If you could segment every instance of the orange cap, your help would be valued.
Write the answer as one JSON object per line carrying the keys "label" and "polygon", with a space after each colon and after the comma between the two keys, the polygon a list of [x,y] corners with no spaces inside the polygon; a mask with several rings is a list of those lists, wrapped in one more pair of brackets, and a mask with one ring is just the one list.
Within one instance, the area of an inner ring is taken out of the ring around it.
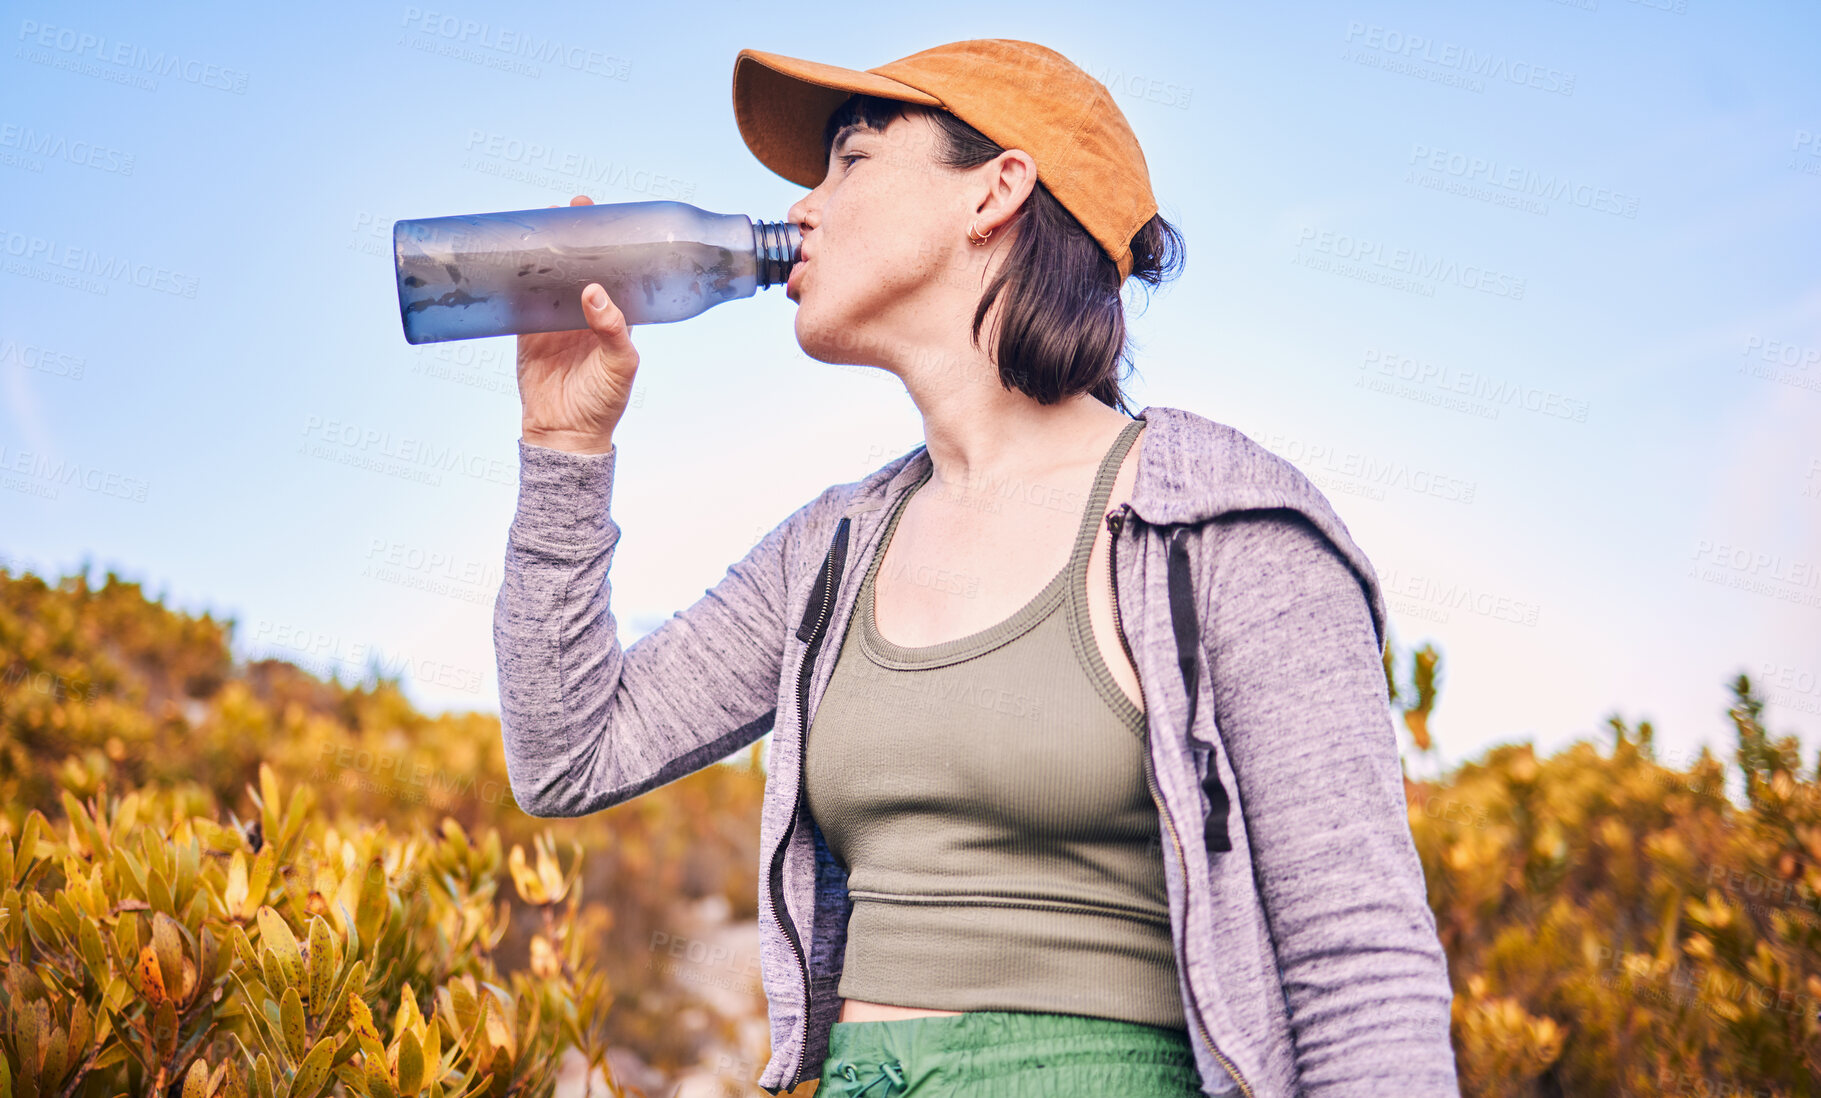
{"label": "orange cap", "polygon": [[1122,282],[1132,271],[1131,237],[1158,212],[1139,140],[1104,85],[1057,52],[1031,42],[987,38],[941,45],[863,72],[746,48],[737,55],[733,78],[734,113],[742,137],[759,161],[786,180],[814,189],[828,172],[821,138],[828,118],[850,94],[858,93],[941,108],[975,128],[1002,147],[1023,149],[1035,160],[1040,181],[1116,262]]}

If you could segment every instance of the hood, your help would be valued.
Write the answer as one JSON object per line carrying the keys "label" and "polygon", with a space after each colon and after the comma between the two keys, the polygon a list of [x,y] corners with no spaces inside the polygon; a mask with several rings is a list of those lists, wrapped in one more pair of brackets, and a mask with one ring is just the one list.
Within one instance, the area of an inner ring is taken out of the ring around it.
{"label": "hood", "polygon": [[1148,524],[1198,524],[1232,512],[1289,507],[1303,515],[1327,538],[1352,568],[1364,589],[1381,652],[1387,641],[1388,614],[1377,572],[1327,498],[1307,476],[1293,464],[1235,428],[1180,409],[1148,406],[1141,414],[1147,421],[1137,478],[1130,501],[1131,510]]}

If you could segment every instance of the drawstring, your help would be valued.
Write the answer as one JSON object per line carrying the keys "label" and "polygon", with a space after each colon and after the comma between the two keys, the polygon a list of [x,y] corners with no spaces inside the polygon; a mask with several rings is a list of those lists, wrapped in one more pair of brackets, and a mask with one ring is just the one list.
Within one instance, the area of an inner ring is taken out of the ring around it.
{"label": "drawstring", "polygon": [[[905,1086],[901,1064],[894,1062],[887,1062],[877,1065],[879,1074],[860,1089],[846,1092],[855,1098],[871,1090],[873,1086],[880,1082],[889,1080],[889,1084],[885,1093],[889,1094],[894,1088],[901,1089]],[[847,1063],[840,1068],[843,1079],[852,1082],[858,1081],[859,1076],[854,1063]]]}
{"label": "drawstring", "polygon": [[[1200,679],[1200,626],[1197,620],[1187,544],[1189,531],[1182,527],[1169,538],[1167,553],[1167,586],[1173,628],[1188,705],[1187,728],[1193,729]],[[1215,756],[1210,753],[1206,775],[1200,783],[1210,802],[1210,811],[1204,822],[1204,841],[1211,852],[1229,852],[1232,848],[1228,823],[1230,801],[1218,774]]]}

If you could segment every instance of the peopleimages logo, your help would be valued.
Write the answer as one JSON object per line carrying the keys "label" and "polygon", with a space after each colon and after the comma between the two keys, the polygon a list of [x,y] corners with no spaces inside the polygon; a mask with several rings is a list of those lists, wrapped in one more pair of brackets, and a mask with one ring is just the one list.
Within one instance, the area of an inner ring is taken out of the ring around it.
{"label": "peopleimages logo", "polygon": [[407,436],[394,436],[392,432],[315,414],[307,414],[302,434],[307,438],[299,452],[312,457],[353,465],[434,485],[442,484],[440,473],[452,473],[507,486],[516,485],[516,471],[503,460],[469,452],[456,445],[443,445]]}
{"label": "peopleimages logo", "polygon": [[1533,627],[1538,624],[1540,605],[1535,599],[1517,598],[1456,580],[1444,579],[1418,573],[1406,573],[1395,566],[1379,570],[1381,588],[1387,600],[1408,600],[1413,604],[1445,611],[1440,621],[1447,622],[1447,611],[1461,610],[1493,620]]}
{"label": "peopleimages logo", "polygon": [[44,375],[67,378],[77,382],[83,378],[86,366],[86,359],[70,353],[22,343],[14,339],[0,338],[0,365],[15,365],[23,369],[40,371]]}
{"label": "peopleimages logo", "polygon": [[[1414,145],[1408,162],[1413,170],[1425,170],[1437,177],[1445,176],[1461,184],[1480,184],[1505,193],[1497,195],[1484,195],[1469,188],[1457,192],[1504,205],[1516,205],[1528,209],[1523,200],[1534,198],[1568,202],[1572,206],[1635,220],[1639,205],[1638,197],[1561,174],[1541,172],[1491,159],[1418,143]],[[1425,181],[1413,174],[1405,181],[1420,183]]]}
{"label": "peopleimages logo", "polygon": [[[630,60],[582,46],[565,44],[556,40],[446,13],[407,6],[401,23],[405,27],[443,40],[446,45],[460,49],[486,50],[512,58],[557,65],[582,73],[622,81],[629,80]],[[529,70],[526,75],[539,75],[536,70]]]}
{"label": "peopleimages logo", "polygon": [[1468,289],[1516,300],[1523,300],[1527,282],[1524,278],[1408,248],[1394,248],[1377,241],[1305,226],[1300,231],[1297,243],[1299,251],[1308,243],[1315,253],[1358,264],[1366,264],[1397,274],[1434,282],[1449,283]]}
{"label": "peopleimages logo", "polygon": [[[0,123],[0,149],[15,150],[21,155],[43,157],[53,160],[64,160],[77,165],[126,176],[133,175],[136,158],[134,154],[83,140],[70,140],[62,134],[37,132],[30,127],[11,122]],[[41,170],[34,167],[28,170]]]}
{"label": "peopleimages logo", "polygon": [[259,658],[281,658],[305,667],[341,664],[363,672],[371,670],[381,677],[402,678],[408,675],[415,683],[445,686],[476,694],[482,687],[481,672],[432,658],[418,657],[405,653],[389,654],[378,645],[365,642],[347,642],[340,636],[282,622],[260,619],[252,633],[252,643],[245,655],[247,663]]}
{"label": "peopleimages logo", "polygon": [[61,487],[73,487],[134,502],[146,502],[149,482],[140,478],[82,463],[0,445],[0,473],[20,475],[5,477],[6,486],[25,493],[55,499]]}
{"label": "peopleimages logo", "polygon": [[[694,201],[695,183],[619,162],[574,151],[562,151],[553,147],[479,129],[469,129],[464,150],[474,156],[484,156],[500,163],[495,167],[473,158],[464,162],[464,167],[551,187],[614,187],[649,194],[658,199]],[[523,171],[505,170],[508,165]]]}
{"label": "peopleimages logo", "polygon": [[[1351,20],[1344,40],[1356,48],[1342,55],[1344,60],[1462,86],[1477,92],[1483,89],[1478,77],[1498,80],[1566,96],[1573,95],[1576,74],[1494,53],[1371,24]],[[1408,66],[1419,63],[1450,71],[1444,74],[1432,74]]]}
{"label": "peopleimages logo", "polygon": [[1459,395],[1483,402],[1489,419],[1496,419],[1501,408],[1515,407],[1526,411],[1577,422],[1586,422],[1589,402],[1519,382],[1497,379],[1485,373],[1432,362],[1394,351],[1367,349],[1360,370]]}
{"label": "peopleimages logo", "polygon": [[105,294],[108,290],[107,282],[125,279],[135,286],[192,299],[196,297],[199,278],[150,264],[136,262],[35,236],[29,236],[0,227],[0,253],[21,265],[7,265],[8,271],[47,281],[59,281],[56,271],[33,271],[29,265],[41,263],[63,271],[70,271],[104,280],[99,282],[85,279],[74,280],[81,288]]}
{"label": "peopleimages logo", "polygon": [[[247,85],[247,74],[166,50],[153,51],[126,41],[112,40],[105,36],[24,19],[17,38],[23,44],[16,55],[36,63],[67,67],[86,58],[127,71],[116,75],[174,76],[189,83],[244,95]],[[54,58],[46,49],[68,56],[62,59]]]}

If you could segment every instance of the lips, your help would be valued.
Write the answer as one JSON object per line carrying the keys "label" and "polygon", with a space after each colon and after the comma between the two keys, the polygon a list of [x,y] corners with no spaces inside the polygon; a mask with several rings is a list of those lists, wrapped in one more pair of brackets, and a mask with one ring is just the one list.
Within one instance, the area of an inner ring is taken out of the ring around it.
{"label": "lips", "polygon": [[800,277],[807,264],[807,260],[803,260],[792,267],[786,283],[786,295],[794,301],[798,291]]}

